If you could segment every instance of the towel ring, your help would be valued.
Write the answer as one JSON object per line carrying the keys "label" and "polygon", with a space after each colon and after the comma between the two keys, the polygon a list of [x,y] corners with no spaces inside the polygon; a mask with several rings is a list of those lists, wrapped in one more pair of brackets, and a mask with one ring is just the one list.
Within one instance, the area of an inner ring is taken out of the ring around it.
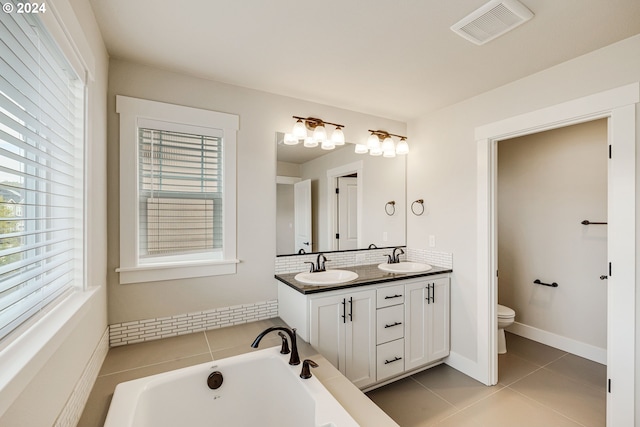
{"label": "towel ring", "polygon": [[395,214],[395,201],[390,201],[385,204],[385,211],[388,216],[391,216]]}
{"label": "towel ring", "polygon": [[[413,214],[417,216],[421,216],[424,212],[425,208],[424,207],[424,200],[422,199],[418,199],[411,204],[411,210]],[[417,209],[416,209],[414,205],[418,204],[422,207]],[[418,211],[419,209],[419,213]]]}

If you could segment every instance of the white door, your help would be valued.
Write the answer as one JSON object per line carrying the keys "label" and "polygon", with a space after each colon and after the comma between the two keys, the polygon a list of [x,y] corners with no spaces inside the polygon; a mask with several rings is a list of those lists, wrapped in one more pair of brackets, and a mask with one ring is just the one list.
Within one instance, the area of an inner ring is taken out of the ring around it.
{"label": "white door", "polygon": [[298,252],[302,249],[306,252],[312,252],[311,210],[311,180],[304,180],[294,184],[294,225],[295,251]]}
{"label": "white door", "polygon": [[337,211],[338,224],[337,228],[338,232],[338,250],[358,249],[358,236],[357,231],[358,227],[357,220],[357,196],[358,192],[357,183],[357,178],[353,177],[338,177],[338,196]]}

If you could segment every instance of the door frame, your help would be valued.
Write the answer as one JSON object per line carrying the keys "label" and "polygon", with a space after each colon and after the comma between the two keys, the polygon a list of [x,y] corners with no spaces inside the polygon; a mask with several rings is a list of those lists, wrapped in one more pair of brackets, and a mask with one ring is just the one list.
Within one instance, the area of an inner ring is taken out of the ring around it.
{"label": "door frame", "polygon": [[496,188],[497,166],[497,141],[604,118],[608,119],[608,142],[613,148],[613,158],[609,160],[608,207],[608,259],[614,266],[608,282],[607,375],[613,385],[607,396],[607,426],[630,425],[634,423],[635,401],[635,337],[636,227],[635,220],[636,204],[636,105],[640,100],[640,82],[609,90],[481,126],[474,129],[477,146],[477,200],[478,204],[477,253],[478,293],[477,319],[478,329],[478,378],[488,385],[496,384],[498,379],[497,346],[497,226],[496,222],[497,208]]}

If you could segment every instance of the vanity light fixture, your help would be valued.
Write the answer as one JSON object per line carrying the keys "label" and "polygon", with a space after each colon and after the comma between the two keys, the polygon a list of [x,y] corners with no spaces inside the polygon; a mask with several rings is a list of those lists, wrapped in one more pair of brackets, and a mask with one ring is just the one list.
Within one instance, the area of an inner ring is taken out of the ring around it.
{"label": "vanity light fixture", "polygon": [[[409,147],[406,141],[407,137],[400,135],[392,134],[388,132],[380,130],[367,130],[371,133],[367,140],[367,144],[357,144],[355,150],[356,153],[363,154],[369,152],[370,155],[377,156],[383,155],[385,157],[391,158],[397,155],[406,155],[409,151]],[[400,141],[396,144],[392,137],[400,138]]]}
{"label": "vanity light fixture", "polygon": [[[294,145],[302,141],[305,147],[310,148],[316,147],[320,145],[322,149],[329,150],[334,149],[336,146],[345,144],[345,137],[342,129],[344,125],[328,122],[318,118],[293,116],[293,118],[297,120],[294,125],[291,133],[285,134],[284,143],[288,145]],[[327,125],[336,126],[329,138],[325,126]],[[313,131],[309,137],[308,131]]]}

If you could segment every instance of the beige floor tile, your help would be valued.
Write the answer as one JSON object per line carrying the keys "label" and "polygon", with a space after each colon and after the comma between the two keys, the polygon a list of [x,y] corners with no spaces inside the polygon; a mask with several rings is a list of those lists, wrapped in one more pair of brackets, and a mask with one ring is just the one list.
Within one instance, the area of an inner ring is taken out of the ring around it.
{"label": "beige floor tile", "polygon": [[506,332],[506,337],[507,351],[539,366],[543,366],[561,357],[566,354],[566,352],[528,339],[511,333]]}
{"label": "beige floor tile", "polygon": [[588,386],[545,368],[539,370],[508,387],[544,405],[555,410],[576,421],[588,427],[603,427],[606,423],[606,392],[604,388],[598,389]]}
{"label": "beige floor tile", "polygon": [[411,378],[406,378],[367,393],[367,396],[395,421],[402,427],[420,427],[433,426],[439,421],[453,414],[458,409]]}
{"label": "beige floor tile", "polygon": [[169,361],[201,354],[210,354],[204,334],[201,332],[197,333],[141,343],[111,348],[108,353],[99,375],[102,375]]}
{"label": "beige floor tile", "polygon": [[98,376],[90,395],[78,425],[78,427],[93,427],[102,426],[105,420],[115,387],[119,383],[165,372],[211,361],[211,357],[209,353],[199,355],[180,359],[116,373]]}
{"label": "beige floor tile", "polygon": [[605,365],[571,354],[566,355],[544,367],[550,370],[569,377],[577,381],[596,388],[606,389],[607,369]]}
{"label": "beige floor tile", "polygon": [[507,388],[504,388],[490,396],[440,422],[436,427],[579,427],[580,425],[545,407]]}
{"label": "beige floor tile", "polygon": [[414,379],[445,400],[459,409],[466,407],[483,398],[484,398],[504,387],[500,384],[489,387],[479,382],[444,364],[442,364],[411,376]]}
{"label": "beige floor tile", "polygon": [[499,384],[508,385],[541,368],[540,366],[526,360],[510,352],[498,356],[498,380]]}
{"label": "beige floor tile", "polygon": [[[285,324],[279,319],[270,319],[211,330],[205,332],[209,346],[212,352],[228,348],[246,345],[248,347],[252,344],[256,337],[262,332],[268,328],[274,326],[282,326]],[[278,338],[277,332],[272,332],[265,337],[274,337]],[[264,346],[261,342],[260,347]]]}

